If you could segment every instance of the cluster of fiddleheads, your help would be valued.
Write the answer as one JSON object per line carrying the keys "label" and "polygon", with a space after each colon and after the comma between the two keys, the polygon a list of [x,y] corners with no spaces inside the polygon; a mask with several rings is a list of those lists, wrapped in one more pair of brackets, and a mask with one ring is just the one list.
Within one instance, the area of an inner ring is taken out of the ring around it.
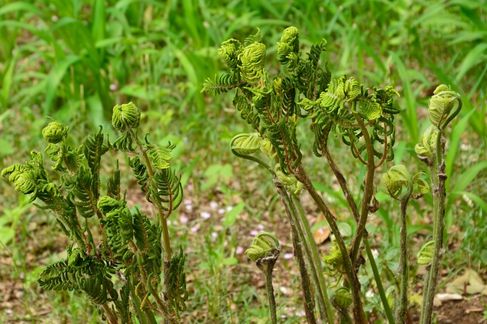
{"label": "cluster of fiddleheads", "polygon": [[[384,314],[390,323],[394,321],[377,266],[369,245],[366,228],[368,216],[380,207],[374,197],[376,170],[382,165],[394,159],[395,129],[395,118],[400,111],[394,102],[399,93],[391,86],[368,87],[351,76],[332,76],[326,64],[321,63],[321,55],[326,49],[326,40],[312,46],[307,53],[303,53],[297,28],[292,26],[285,29],[275,48],[277,59],[281,65],[280,71],[266,70],[266,46],[261,40],[259,32],[243,42],[233,39],[223,42],[218,52],[227,69],[223,74],[206,81],[203,90],[216,95],[234,90],[234,106],[254,132],[236,135],[231,142],[231,150],[236,156],[259,163],[272,177],[285,208],[293,234],[293,243],[300,268],[306,316],[309,323],[315,323],[313,311],[314,300],[310,300],[307,274],[310,273],[315,288],[314,295],[323,321],[334,322],[334,313],[329,306],[333,303],[342,321],[349,321],[348,307],[352,305],[354,322],[360,323],[366,321],[357,273],[363,261],[360,255],[362,243],[367,253],[384,309]],[[303,165],[303,155],[297,134],[297,129],[304,119],[309,119],[314,140],[313,151],[316,156],[325,158],[339,184],[357,227],[349,248],[338,228],[335,216],[315,188]],[[441,131],[458,114],[461,104],[458,95],[445,86],[438,86],[430,102],[430,119],[433,125],[415,149],[421,159],[431,166],[438,162]],[[303,189],[308,192],[329,224],[335,241],[331,250],[324,259],[328,275],[338,276],[344,287],[338,287],[330,302],[318,251],[310,235],[310,228],[299,200],[299,194]],[[406,207],[409,199],[419,198],[430,190],[422,172],[411,175],[404,166],[395,166],[384,174],[382,184],[384,190],[394,198],[401,201],[401,246],[406,245]],[[351,150],[351,155],[366,167],[364,182],[360,190],[361,201],[359,206],[348,186],[347,181],[330,151],[330,136],[336,137]],[[400,304],[396,309],[400,322],[405,319],[407,275],[401,275]],[[401,261],[401,271],[407,268],[407,251],[402,248]],[[250,248],[249,257],[254,258],[254,249]]]}
{"label": "cluster of fiddleheads", "polygon": [[[52,290],[71,290],[85,294],[96,304],[100,306],[108,320],[114,324],[119,319],[124,323],[132,322],[135,317],[142,323],[156,323],[156,313],[162,314],[168,321],[177,321],[180,312],[184,310],[187,296],[185,276],[185,256],[182,250],[175,257],[171,255],[166,219],[181,204],[183,192],[179,177],[171,164],[171,152],[174,146],[158,147],[150,143],[146,135],[144,143],[137,135],[140,121],[140,110],[132,103],[114,106],[112,121],[114,128],[122,133],[112,145],[101,128],[94,134],[87,137],[77,148],[71,145],[74,141],[69,138],[69,128],[58,122],[50,122],[41,132],[47,143],[45,154],[52,162],[52,171],[45,170],[43,153],[33,152],[29,161],[12,165],[2,170],[1,175],[13,184],[16,190],[31,197],[31,201],[43,202],[43,208],[54,212],[61,230],[71,239],[67,251],[67,258],[46,267],[38,279],[42,288]],[[130,209],[121,188],[121,172],[118,161],[104,182],[101,172],[106,164],[103,157],[109,153],[112,160],[117,152],[129,152],[128,163],[140,187],[161,217],[151,218],[137,209]],[[164,290],[160,279],[164,279]]]}

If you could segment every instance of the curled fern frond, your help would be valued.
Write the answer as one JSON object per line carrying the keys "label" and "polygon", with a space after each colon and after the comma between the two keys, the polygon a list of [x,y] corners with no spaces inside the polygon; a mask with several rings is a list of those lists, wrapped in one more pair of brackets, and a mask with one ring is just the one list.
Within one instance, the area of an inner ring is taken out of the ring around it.
{"label": "curled fern frond", "polygon": [[222,43],[218,51],[218,55],[225,63],[230,69],[237,69],[240,63],[240,61],[238,57],[240,52],[241,43],[237,40],[232,38]]}
{"label": "curled fern frond", "polygon": [[277,44],[277,52],[278,58],[281,63],[285,64],[297,56],[299,51],[299,32],[297,28],[292,25],[284,30],[281,37],[279,42]]}
{"label": "curled fern frond", "polygon": [[404,165],[395,165],[388,170],[383,176],[381,181],[381,185],[392,198],[397,199],[401,199],[402,196],[410,191],[411,176],[407,169]]}
{"label": "curled fern frond", "polygon": [[124,132],[129,130],[137,128],[139,126],[140,118],[140,111],[134,103],[130,102],[127,104],[115,105],[113,109],[112,119],[112,123],[113,127],[119,131]]}
{"label": "curled fern frond", "polygon": [[462,102],[459,94],[451,90],[448,86],[444,85],[440,85],[435,89],[434,94],[431,98],[429,102],[428,108],[430,120],[437,128],[442,129],[446,127],[449,123],[460,111],[462,106]]}
{"label": "curled fern frond", "polygon": [[419,159],[427,163],[427,164],[431,164],[436,158],[435,154],[436,150],[437,140],[439,133],[438,129],[434,126],[430,126],[424,133],[421,137],[420,142],[415,147],[415,151]]}
{"label": "curled fern frond", "polygon": [[143,192],[147,192],[148,180],[148,176],[147,169],[145,165],[138,156],[134,156],[134,157],[129,158],[129,165],[131,168],[137,181]]}
{"label": "curled fern frond", "polygon": [[37,184],[36,183],[35,173],[32,169],[32,167],[27,164],[21,164],[17,163],[10,166],[2,170],[1,176],[5,178],[14,185],[15,190],[20,192],[24,194],[28,194],[33,193],[36,189]]}
{"label": "curled fern frond", "polygon": [[331,274],[340,274],[344,273],[345,270],[343,257],[341,253],[339,248],[336,243],[334,243],[331,248],[328,254],[325,256],[323,258],[327,271]]}
{"label": "curled fern frond", "polygon": [[183,191],[180,179],[176,174],[171,168],[165,168],[157,171],[154,175],[153,181],[154,185],[150,193],[151,200],[152,202],[152,196],[156,195],[160,200],[162,209],[166,212],[166,218],[181,204],[183,197]]}
{"label": "curled fern frond", "polygon": [[172,157],[171,152],[174,147],[170,143],[169,146],[165,147],[153,147],[148,150],[148,154],[154,167],[157,169],[161,170],[169,168],[171,165],[171,161]]}
{"label": "curled fern frond", "polygon": [[266,46],[262,43],[258,42],[254,42],[244,47],[239,55],[240,64],[240,70],[242,78],[246,81],[250,83],[254,83],[260,80],[264,75],[264,69],[263,71],[265,57],[266,53]]}
{"label": "curled fern frond", "polygon": [[74,183],[70,184],[70,189],[75,198],[74,202],[80,215],[86,218],[91,217],[97,213],[97,209],[96,205],[97,201],[97,197],[95,197],[95,193],[92,191],[94,179],[90,171],[87,167],[82,166],[79,170]]}
{"label": "curled fern frond", "polygon": [[111,266],[104,262],[98,260],[91,256],[83,256],[76,248],[70,252],[67,260],[61,261],[48,266],[41,274],[38,281],[42,288],[50,290],[68,290],[81,291],[86,293],[95,304],[104,304],[110,299],[109,291],[113,289],[113,284],[110,279],[110,277],[114,270]]}
{"label": "curled fern frond", "polygon": [[231,150],[236,153],[246,155],[253,154],[259,151],[262,143],[262,139],[259,133],[242,133],[244,134],[239,134],[234,137],[231,141]]}
{"label": "curled fern frond", "polygon": [[254,108],[251,102],[246,95],[238,91],[233,101],[234,106],[240,113],[242,118],[257,131],[260,127],[260,122],[261,118],[258,113]]}
{"label": "curled fern frond", "polygon": [[247,257],[254,262],[266,258],[277,258],[279,254],[280,250],[280,244],[275,235],[271,233],[263,232],[256,236],[253,240],[251,245],[245,252]]}
{"label": "curled fern frond", "polygon": [[55,144],[59,143],[65,139],[67,135],[68,131],[68,128],[59,122],[53,121],[54,122],[50,122],[47,126],[42,129],[42,134],[45,140],[49,143]]}
{"label": "curled fern frond", "polygon": [[116,139],[113,145],[117,150],[128,152],[133,152],[135,149],[135,140],[133,137],[131,133],[123,133],[120,137]]}
{"label": "curled fern frond", "polygon": [[180,249],[178,254],[174,255],[170,261],[169,268],[167,274],[167,280],[169,284],[169,288],[167,292],[167,296],[172,308],[176,310],[176,312],[184,311],[187,308],[185,303],[188,298],[188,292],[186,288],[186,276],[184,271],[185,267],[186,257],[182,249]]}
{"label": "curled fern frond", "polygon": [[238,74],[234,73],[225,73],[225,72],[218,75],[213,78],[207,78],[203,85],[202,92],[206,92],[215,95],[224,93],[236,88],[242,83],[240,79]]}
{"label": "curled fern frond", "polygon": [[288,191],[293,193],[293,194],[297,195],[301,192],[304,187],[304,185],[300,182],[297,179],[294,175],[287,175],[283,173],[279,168],[275,172],[277,178],[284,186]]}

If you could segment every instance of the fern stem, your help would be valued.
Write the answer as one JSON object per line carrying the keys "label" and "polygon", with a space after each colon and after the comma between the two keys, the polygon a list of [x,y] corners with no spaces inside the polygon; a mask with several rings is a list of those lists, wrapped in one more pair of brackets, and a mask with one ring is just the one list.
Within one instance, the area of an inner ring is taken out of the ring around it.
{"label": "fern stem", "polygon": [[326,307],[321,289],[318,285],[317,274],[316,268],[311,259],[311,254],[303,238],[302,231],[297,229],[298,226],[296,214],[291,212],[289,197],[280,183],[275,183],[290,222],[294,253],[298,262],[300,272],[302,289],[304,300],[304,308],[308,324],[313,324],[317,322],[314,313],[314,303],[310,284],[309,277],[303,255],[302,245],[305,245],[306,252],[313,276],[313,279],[318,292],[317,297],[322,321],[326,321]]}
{"label": "fern stem", "polygon": [[406,319],[408,306],[408,266],[407,231],[407,219],[406,217],[407,207],[410,197],[409,193],[405,198],[401,200],[401,213],[400,236],[400,260],[399,264],[400,276],[400,285],[399,300],[398,307],[396,311],[396,323],[406,323]]}
{"label": "fern stem", "polygon": [[447,178],[446,174],[444,157],[445,153],[445,142],[443,130],[440,130],[437,138],[436,149],[436,156],[435,163],[431,166],[431,171],[433,186],[432,185],[434,203],[433,222],[433,234],[434,246],[431,267],[428,272],[423,300],[423,304],[420,323],[423,324],[430,324],[432,320],[433,302],[437,283],[441,257],[441,251],[443,247],[444,226],[445,208],[446,192],[445,183]]}
{"label": "fern stem", "polygon": [[334,323],[334,314],[332,306],[329,298],[327,292],[326,282],[323,274],[324,272],[320,258],[318,249],[312,235],[310,225],[307,219],[301,204],[297,197],[293,194],[291,194],[291,200],[293,209],[297,209],[298,220],[301,225],[301,232],[304,228],[304,233],[302,234],[304,242],[307,245],[310,256],[310,262],[312,262],[314,267],[314,271],[316,275],[317,285],[322,295],[326,313],[326,317],[330,323]]}
{"label": "fern stem", "polygon": [[266,279],[266,289],[269,302],[269,307],[271,314],[271,322],[275,324],[277,324],[277,313],[276,304],[272,280],[272,268],[268,267],[271,268],[267,270]]}
{"label": "fern stem", "polygon": [[385,291],[375,259],[372,252],[368,238],[366,233],[366,235],[364,238],[364,243],[367,256],[370,263],[374,278],[384,310],[385,316],[386,314],[387,319],[390,324],[394,324],[395,323],[393,314],[386,295]]}
{"label": "fern stem", "polygon": [[367,323],[366,317],[364,312],[360,294],[360,284],[353,268],[352,262],[343,238],[339,230],[334,216],[314,187],[302,166],[298,166],[296,177],[300,180],[315,202],[327,221],[336,240],[344,262],[344,266],[347,278],[351,286],[353,306],[354,319],[356,323]]}
{"label": "fern stem", "polygon": [[139,298],[136,293],[135,289],[131,283],[127,283],[129,284],[129,289],[133,304],[136,315],[139,320],[140,324],[147,324],[148,322],[145,313],[142,312],[141,303]]}
{"label": "fern stem", "polygon": [[[345,197],[354,218],[358,222],[360,217],[357,206],[349,189],[346,179],[336,163],[328,149],[327,140],[327,136],[322,145],[322,150],[328,163],[338,182]],[[363,240],[367,257],[370,263],[379,294],[387,320],[392,324],[394,323],[394,319],[385,291],[376,262],[371,249],[368,237],[366,232]]]}
{"label": "fern stem", "polygon": [[361,242],[364,235],[369,212],[369,205],[373,195],[374,187],[375,164],[374,157],[374,148],[368,131],[362,119],[356,118],[361,129],[366,144],[367,156],[367,170],[361,206],[360,215],[357,226],[357,231],[353,240],[351,252],[351,260],[354,267],[355,267],[359,253]]}
{"label": "fern stem", "polygon": [[109,306],[107,303],[105,303],[101,305],[101,306],[104,312],[107,317],[108,322],[111,324],[117,324],[118,322],[117,318],[113,311]]}
{"label": "fern stem", "polygon": [[[166,216],[165,214],[158,196],[155,194],[154,200],[154,204],[156,205],[161,226],[162,230],[162,234],[164,251],[164,264],[169,263],[172,257],[172,252],[169,233]],[[137,146],[139,150],[142,155],[147,168],[148,175],[149,177],[148,182],[151,186],[153,181],[154,175],[154,171],[151,160],[149,158],[146,151],[143,146],[138,136],[130,129],[131,136],[136,139]]]}
{"label": "fern stem", "polygon": [[[153,202],[157,209],[158,214],[161,228],[163,248],[164,250],[163,260],[163,264],[164,282],[166,293],[171,289],[170,284],[168,280],[169,274],[169,268],[172,257],[172,252],[170,240],[170,236],[168,227],[167,222],[167,218],[162,207],[160,199],[157,195],[154,195]],[[153,186],[154,170],[151,161],[138,136],[131,131],[132,135],[136,140],[137,145],[142,155],[146,165],[149,179],[148,178],[148,183]],[[165,322],[169,322],[169,316],[166,316]]]}
{"label": "fern stem", "polygon": [[258,261],[258,266],[264,274],[265,280],[266,292],[268,300],[270,316],[272,324],[277,324],[277,310],[272,279],[273,279],[272,272],[273,274],[273,268],[277,258],[275,259]]}

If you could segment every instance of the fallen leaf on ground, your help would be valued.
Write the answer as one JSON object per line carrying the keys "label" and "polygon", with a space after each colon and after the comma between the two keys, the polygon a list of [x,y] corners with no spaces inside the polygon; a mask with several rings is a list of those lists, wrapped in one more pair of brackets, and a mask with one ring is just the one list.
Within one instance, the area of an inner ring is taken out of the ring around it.
{"label": "fallen leaf on ground", "polygon": [[471,269],[466,269],[465,273],[452,281],[451,283],[447,284],[446,289],[447,293],[451,293],[464,294],[464,293],[471,294],[475,294],[482,293],[487,288],[481,278],[477,272]]}
{"label": "fallen leaf on ground", "polygon": [[313,234],[313,237],[316,244],[319,245],[325,242],[329,237],[331,232],[329,228],[320,227],[322,228],[318,228]]}

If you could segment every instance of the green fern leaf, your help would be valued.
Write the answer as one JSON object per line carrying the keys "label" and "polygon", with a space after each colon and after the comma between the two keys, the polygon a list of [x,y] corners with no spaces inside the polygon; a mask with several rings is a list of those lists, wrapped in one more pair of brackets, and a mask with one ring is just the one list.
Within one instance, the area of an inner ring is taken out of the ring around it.
{"label": "green fern leaf", "polygon": [[150,193],[151,201],[153,201],[152,197],[156,195],[160,201],[162,209],[166,212],[166,218],[181,204],[183,197],[183,192],[181,183],[179,178],[171,168],[165,168],[167,169],[158,170],[154,175],[153,181],[154,185]]}

